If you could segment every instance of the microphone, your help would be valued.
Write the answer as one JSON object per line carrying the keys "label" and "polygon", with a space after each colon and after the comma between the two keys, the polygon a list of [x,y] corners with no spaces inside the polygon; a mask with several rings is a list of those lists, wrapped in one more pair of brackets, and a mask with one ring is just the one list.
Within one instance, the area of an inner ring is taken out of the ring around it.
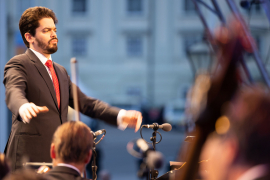
{"label": "microphone", "polygon": [[154,130],[162,129],[164,131],[171,131],[172,127],[169,123],[165,123],[161,125],[156,124],[158,123],[154,123],[151,125],[143,125],[142,127],[152,128]]}
{"label": "microphone", "polygon": [[264,2],[265,1],[257,0],[241,0],[240,2],[240,6],[245,9],[249,9],[250,8],[252,4],[259,4]]}
{"label": "microphone", "polygon": [[94,138],[95,138],[100,135],[104,133],[104,136],[106,134],[106,130],[104,129],[100,130],[99,130],[95,132],[91,131],[92,134]]}

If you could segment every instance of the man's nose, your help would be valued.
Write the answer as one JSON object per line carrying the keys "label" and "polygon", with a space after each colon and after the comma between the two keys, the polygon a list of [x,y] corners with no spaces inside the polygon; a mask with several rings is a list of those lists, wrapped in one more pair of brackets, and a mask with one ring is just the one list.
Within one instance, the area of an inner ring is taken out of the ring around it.
{"label": "man's nose", "polygon": [[57,35],[55,31],[52,31],[51,36],[52,37],[57,37]]}

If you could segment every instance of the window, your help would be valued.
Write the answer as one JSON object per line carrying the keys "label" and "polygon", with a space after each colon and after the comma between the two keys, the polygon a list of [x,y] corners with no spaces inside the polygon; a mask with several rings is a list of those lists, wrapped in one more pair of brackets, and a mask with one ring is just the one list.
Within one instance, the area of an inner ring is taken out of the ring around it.
{"label": "window", "polygon": [[130,15],[142,15],[143,9],[143,4],[142,0],[127,0],[127,13]]}
{"label": "window", "polygon": [[[263,7],[262,9],[264,1],[258,1],[252,0],[254,1],[241,1],[240,4],[241,7],[248,16],[248,21],[250,21],[250,17],[251,19],[253,15],[262,15],[263,13]],[[270,0],[266,0],[268,1]]]}
{"label": "window", "polygon": [[72,13],[75,14],[79,14],[83,15],[86,14],[87,10],[87,4],[86,0],[72,0]]}
{"label": "window", "polygon": [[87,54],[87,38],[85,37],[80,36],[80,37],[75,36],[75,37],[72,38],[72,43],[71,41],[72,46],[70,47],[72,47],[71,52],[72,50],[72,55],[75,56],[86,56]]}
{"label": "window", "polygon": [[195,6],[192,0],[184,0],[184,11],[187,13],[195,13],[196,11]]}
{"label": "window", "polygon": [[262,4],[258,4],[260,3],[256,4],[252,4],[251,9],[251,13],[258,14],[262,14],[262,7],[261,9]]}
{"label": "window", "polygon": [[126,41],[127,47],[126,45],[127,49],[127,55],[130,57],[138,57],[142,56],[143,52],[143,41],[141,36],[128,36],[127,39],[127,43]]}

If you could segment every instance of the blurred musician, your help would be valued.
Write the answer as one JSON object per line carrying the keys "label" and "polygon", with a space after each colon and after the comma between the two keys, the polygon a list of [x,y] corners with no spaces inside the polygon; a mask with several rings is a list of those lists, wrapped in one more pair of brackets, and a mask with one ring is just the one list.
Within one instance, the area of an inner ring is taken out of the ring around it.
{"label": "blurred musician", "polygon": [[202,163],[200,168],[203,179],[210,180],[263,180],[270,179],[270,130],[270,113],[269,109],[270,105],[270,97],[269,90],[258,86],[246,87],[240,90],[233,101],[230,104],[225,116],[217,121],[215,134],[209,137],[204,146],[201,156],[201,160],[209,160],[205,163]]}
{"label": "blurred musician", "polygon": [[55,133],[54,133],[51,145],[50,154],[53,161],[53,168],[46,173],[45,172],[45,177],[51,180],[81,180],[79,179],[85,180],[81,176],[85,169],[86,164],[90,161],[92,155],[93,137],[91,131],[89,127],[83,123],[79,121],[71,121],[65,123],[58,127]]}

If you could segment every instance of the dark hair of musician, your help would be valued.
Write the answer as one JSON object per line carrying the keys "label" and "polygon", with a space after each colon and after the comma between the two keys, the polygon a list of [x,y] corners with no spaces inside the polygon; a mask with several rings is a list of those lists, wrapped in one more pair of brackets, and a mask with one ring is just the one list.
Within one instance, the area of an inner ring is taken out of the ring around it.
{"label": "dark hair of musician", "polygon": [[74,163],[82,162],[85,160],[89,152],[92,148],[93,144],[93,137],[91,131],[91,129],[85,124],[79,121],[69,121],[59,126],[53,136],[52,143],[56,144],[55,145],[55,149],[56,157],[57,159],[61,159],[63,162],[67,163],[76,162]]}
{"label": "dark hair of musician", "polygon": [[270,154],[269,156],[270,148],[270,109],[269,111],[270,103],[270,95],[268,89],[260,86],[255,86],[253,87],[245,88],[240,91],[233,102],[231,108],[229,108],[228,116],[231,121],[231,127],[227,137],[235,139],[238,145],[238,153],[236,161],[239,163],[243,163],[251,165],[264,164],[270,164]]}
{"label": "dark hair of musician", "polygon": [[39,26],[39,20],[43,19],[44,18],[52,18],[55,24],[58,22],[57,17],[56,19],[55,13],[51,10],[45,7],[41,7],[37,6],[38,7],[32,7],[25,10],[20,19],[19,23],[19,27],[21,35],[26,46],[29,48],[29,42],[25,39],[24,35],[25,33],[29,33],[33,36],[35,36],[36,30]]}
{"label": "dark hair of musician", "polygon": [[9,173],[10,169],[7,158],[6,158],[4,154],[0,153],[0,179],[2,179]]}

